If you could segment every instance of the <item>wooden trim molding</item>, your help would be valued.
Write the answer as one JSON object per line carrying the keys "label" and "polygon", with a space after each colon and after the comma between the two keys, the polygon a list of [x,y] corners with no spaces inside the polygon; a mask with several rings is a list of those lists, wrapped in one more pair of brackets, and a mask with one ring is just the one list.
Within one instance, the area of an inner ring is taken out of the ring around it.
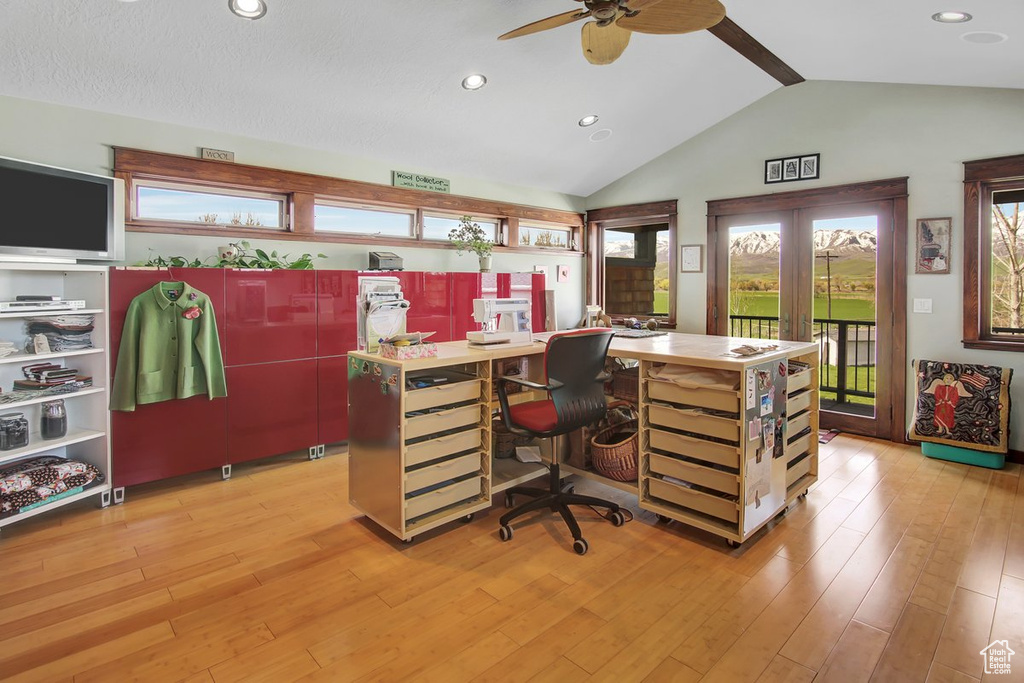
{"label": "wooden trim molding", "polygon": [[623,219],[665,217],[676,214],[678,201],[674,200],[592,209],[588,209],[586,215],[588,222],[592,223]]}
{"label": "wooden trim molding", "polygon": [[885,200],[908,195],[908,176],[830,187],[822,187],[805,190],[707,201],[708,215],[718,216],[802,209],[824,206]]}
{"label": "wooden trim molding", "polygon": [[993,192],[1003,188],[1012,189],[1024,184],[1024,155],[1007,156],[964,162],[964,245],[962,345],[966,348],[995,351],[1024,352],[1024,340],[991,334],[991,269],[992,237],[987,218],[992,212],[991,197]]}
{"label": "wooden trim molding", "polygon": [[[324,243],[361,244],[402,248],[453,249],[447,241],[421,239],[423,211],[494,218],[502,224],[509,242],[495,245],[495,253],[549,254],[570,257],[583,257],[583,214],[553,209],[422,191],[271,168],[213,161],[156,152],[114,147],[114,175],[125,181],[126,230],[132,232],[216,236]],[[257,229],[245,227],[134,219],[132,200],[134,183],[145,180],[273,193],[284,196],[288,225],[282,229]],[[416,212],[416,234],[406,238],[315,231],[315,206],[318,198]],[[578,246],[565,249],[551,249],[519,246],[517,233],[520,219],[567,229]]]}

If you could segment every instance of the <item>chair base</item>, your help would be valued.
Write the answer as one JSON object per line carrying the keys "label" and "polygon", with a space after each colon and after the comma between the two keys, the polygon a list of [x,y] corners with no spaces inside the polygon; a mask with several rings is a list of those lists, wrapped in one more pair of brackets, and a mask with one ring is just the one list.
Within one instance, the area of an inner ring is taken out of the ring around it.
{"label": "chair base", "polygon": [[569,505],[584,505],[607,508],[612,514],[611,520],[615,526],[621,526],[625,520],[618,504],[591,496],[577,494],[571,491],[571,485],[562,487],[559,467],[557,462],[550,467],[549,486],[547,490],[534,487],[514,487],[506,491],[506,500],[510,500],[513,495],[528,495],[533,499],[523,503],[501,516],[499,535],[504,542],[512,538],[511,521],[525,514],[546,508],[559,513],[566,524],[574,540],[573,546],[575,551],[581,555],[586,553],[588,546],[572,511]]}

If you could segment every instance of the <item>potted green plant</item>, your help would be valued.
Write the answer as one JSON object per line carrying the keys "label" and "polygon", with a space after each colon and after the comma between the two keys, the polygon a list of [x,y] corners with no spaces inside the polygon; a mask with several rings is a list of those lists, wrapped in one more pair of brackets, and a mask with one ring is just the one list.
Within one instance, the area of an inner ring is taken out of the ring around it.
{"label": "potted green plant", "polygon": [[475,253],[479,259],[480,272],[490,272],[493,244],[484,230],[479,224],[473,222],[471,216],[462,216],[458,227],[451,230],[449,234],[449,239],[455,246],[459,255],[464,251],[469,251]]}

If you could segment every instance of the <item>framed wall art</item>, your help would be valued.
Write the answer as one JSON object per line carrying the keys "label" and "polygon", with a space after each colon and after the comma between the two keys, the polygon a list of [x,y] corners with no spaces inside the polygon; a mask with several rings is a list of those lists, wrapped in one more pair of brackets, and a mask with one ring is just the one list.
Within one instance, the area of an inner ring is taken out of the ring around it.
{"label": "framed wall art", "polygon": [[681,245],[680,250],[680,272],[694,272],[698,273],[703,272],[702,245]]}
{"label": "framed wall art", "polygon": [[764,183],[768,184],[816,179],[820,178],[820,153],[813,153],[766,160],[764,170]]}
{"label": "framed wall art", "polygon": [[934,218],[918,219],[916,225],[915,274],[950,274],[950,256],[952,220],[949,216],[943,218]]}

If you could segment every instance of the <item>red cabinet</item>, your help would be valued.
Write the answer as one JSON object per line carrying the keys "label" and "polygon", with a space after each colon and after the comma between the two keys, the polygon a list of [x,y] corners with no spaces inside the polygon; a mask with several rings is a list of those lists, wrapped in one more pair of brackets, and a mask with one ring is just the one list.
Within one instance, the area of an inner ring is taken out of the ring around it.
{"label": "red cabinet", "polygon": [[406,329],[410,332],[436,332],[429,340],[439,342],[453,340],[450,310],[451,286],[451,277],[450,273],[425,272],[403,272],[397,274],[401,284],[404,298],[412,304],[408,311]]}
{"label": "red cabinet", "polygon": [[229,462],[232,464],[307,448],[318,444],[317,412],[315,408],[317,392],[317,360],[311,359],[228,367],[226,371],[229,393],[227,417]]}
{"label": "red cabinet", "polygon": [[317,353],[319,357],[339,356],[357,348],[357,328],[356,301],[358,294],[358,271],[329,270],[331,271],[316,271],[317,302]]}
{"label": "red cabinet", "polygon": [[317,408],[319,444],[337,443],[348,439],[348,388],[347,355],[317,359]]}
{"label": "red cabinet", "polygon": [[[112,411],[111,419],[113,471],[112,482],[117,488],[220,467],[227,463],[227,398],[210,400],[206,395],[192,398],[138,406],[134,412]],[[114,372],[126,313],[129,305],[134,298],[162,281],[184,281],[209,296],[217,319],[217,325],[223,351],[225,344],[224,271],[215,269],[173,269],[169,270],[140,270],[110,269],[110,338],[111,378]]]}
{"label": "red cabinet", "polygon": [[275,270],[271,271],[230,270],[226,271],[227,347],[224,364],[231,366],[284,360],[317,357],[317,308],[316,275],[314,271]]}

